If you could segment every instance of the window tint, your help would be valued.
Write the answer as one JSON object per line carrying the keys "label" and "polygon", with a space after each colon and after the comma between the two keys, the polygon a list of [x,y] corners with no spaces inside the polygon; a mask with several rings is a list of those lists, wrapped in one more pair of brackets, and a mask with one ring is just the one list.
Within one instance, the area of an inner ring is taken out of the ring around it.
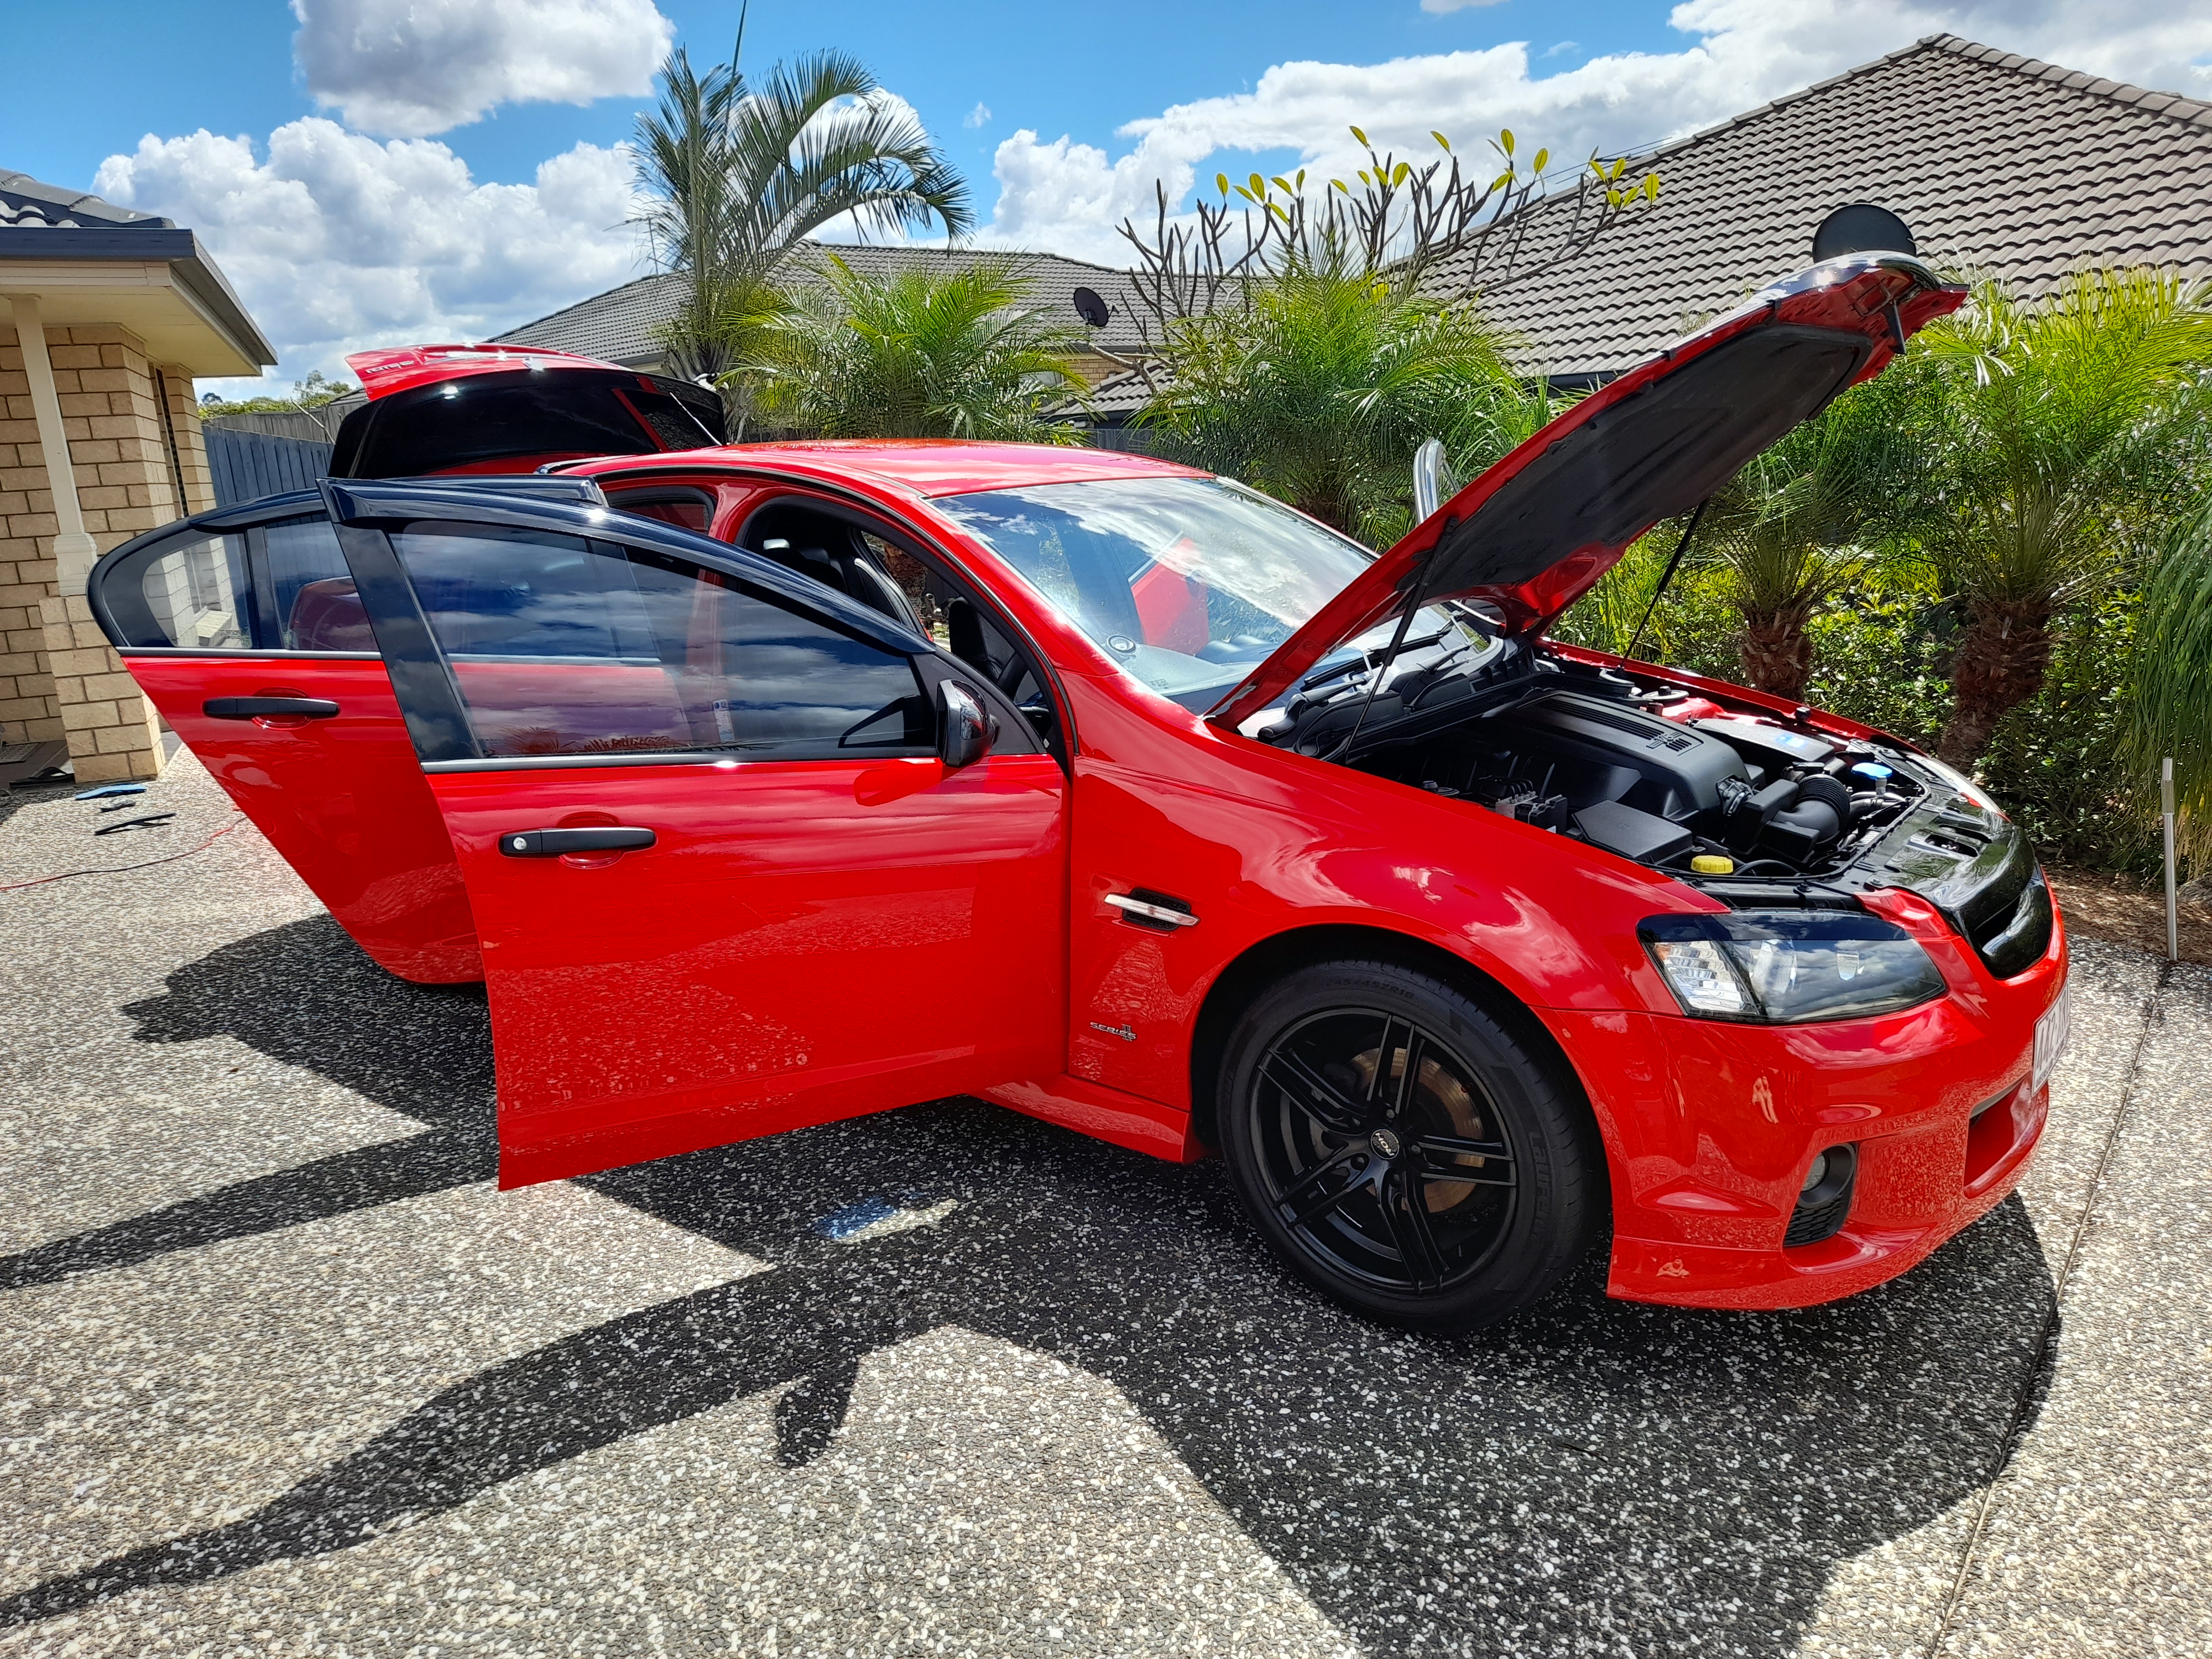
{"label": "window tint", "polygon": [[261,643],[286,650],[374,652],[378,646],[337,543],[335,530],[325,518],[315,514],[273,523],[263,527],[268,608],[274,635]]}
{"label": "window tint", "polygon": [[439,642],[449,659],[478,743],[487,756],[713,751],[799,755],[927,753],[933,748],[933,719],[907,657],[845,635],[684,561],[574,538],[472,526],[420,524],[392,538]]}
{"label": "window tint", "polygon": [[137,627],[129,629],[130,643],[211,650],[252,650],[250,589],[243,535],[234,534],[191,534],[161,546],[143,565],[138,590],[144,611]]}

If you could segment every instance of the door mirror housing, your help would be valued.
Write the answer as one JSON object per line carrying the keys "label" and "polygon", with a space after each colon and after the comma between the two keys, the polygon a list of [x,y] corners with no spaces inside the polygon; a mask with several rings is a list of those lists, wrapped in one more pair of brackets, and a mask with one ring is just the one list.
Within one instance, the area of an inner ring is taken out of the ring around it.
{"label": "door mirror housing", "polygon": [[939,754],[948,769],[960,769],[980,761],[988,754],[996,734],[994,723],[975,695],[951,679],[939,680],[937,691],[939,718]]}

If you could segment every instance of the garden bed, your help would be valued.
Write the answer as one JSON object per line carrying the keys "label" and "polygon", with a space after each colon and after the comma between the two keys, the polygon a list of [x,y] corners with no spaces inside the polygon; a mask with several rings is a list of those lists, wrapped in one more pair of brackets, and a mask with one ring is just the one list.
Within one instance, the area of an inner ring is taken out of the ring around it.
{"label": "garden bed", "polygon": [[[2124,877],[2045,866],[2046,875],[2061,907],[2066,927],[2071,935],[2138,947],[2164,957],[2166,945],[2164,895],[2158,884],[2141,885]],[[2182,960],[2212,966],[2212,909],[2185,898],[2179,904],[2179,947]]]}

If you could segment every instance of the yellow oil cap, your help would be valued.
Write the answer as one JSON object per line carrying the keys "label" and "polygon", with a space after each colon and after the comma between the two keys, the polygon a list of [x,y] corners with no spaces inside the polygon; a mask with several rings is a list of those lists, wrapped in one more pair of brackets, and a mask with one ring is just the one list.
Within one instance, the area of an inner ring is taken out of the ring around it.
{"label": "yellow oil cap", "polygon": [[1723,875],[1733,873],[1735,867],[1734,860],[1727,856],[1711,854],[1694,855],[1692,860],[1692,869],[1697,873]]}

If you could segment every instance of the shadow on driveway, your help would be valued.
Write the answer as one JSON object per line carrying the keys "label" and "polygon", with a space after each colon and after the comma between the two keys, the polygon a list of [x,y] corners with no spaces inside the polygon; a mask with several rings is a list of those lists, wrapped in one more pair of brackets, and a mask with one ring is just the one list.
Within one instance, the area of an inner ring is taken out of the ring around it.
{"label": "shadow on driveway", "polygon": [[[593,1176],[587,1184],[648,1214],[774,1263],[775,1269],[642,1310],[489,1369],[436,1395],[376,1439],[238,1522],[127,1553],[0,1600],[0,1625],[35,1622],[137,1587],[201,1583],[264,1563],[335,1551],[462,1503],[501,1482],[740,1397],[778,1389],[779,1457],[801,1463],[830,1444],[860,1363],[871,1352],[950,1324],[1055,1356],[1113,1382],[1310,1600],[1373,1652],[1786,1651],[1838,1562],[1928,1522],[1988,1479],[2021,1401],[2033,1408],[2051,1277],[2017,1198],[1893,1285],[1831,1307],[1772,1316],[1686,1312],[1607,1301],[1596,1258],[1548,1303],[1480,1337],[1443,1340],[1374,1328],[1318,1300],[1277,1267],[1244,1224],[1215,1165],[1171,1167],[973,1102],[954,1100]],[[239,941],[171,975],[168,994],[130,1008],[150,1042],[228,1035],[424,1121],[427,1133],[234,1186],[0,1263],[0,1283],[30,1284],[490,1177],[490,1053],[482,999],[392,981],[320,917]],[[854,1243],[827,1238],[824,1218],[872,1200],[915,1206],[957,1200],[941,1224]]]}

